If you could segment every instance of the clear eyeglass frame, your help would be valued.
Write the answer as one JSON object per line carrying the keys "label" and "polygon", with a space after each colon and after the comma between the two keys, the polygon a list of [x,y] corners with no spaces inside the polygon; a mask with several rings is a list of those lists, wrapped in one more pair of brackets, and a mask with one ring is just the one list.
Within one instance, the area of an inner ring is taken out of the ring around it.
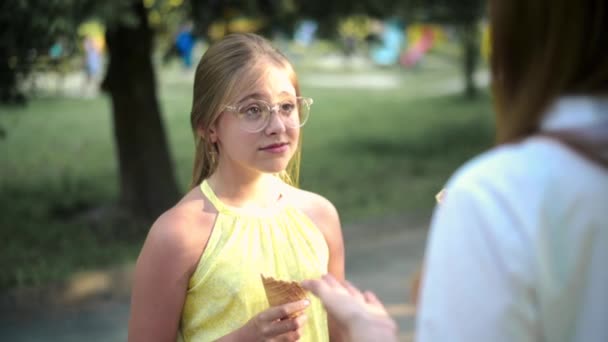
{"label": "clear eyeglass frame", "polygon": [[[304,97],[295,97],[272,104],[262,100],[255,100],[239,105],[226,105],[223,110],[234,113],[239,120],[240,128],[246,132],[257,133],[265,129],[269,124],[272,112],[275,112],[286,126],[292,128],[296,128],[304,126],[310,115],[310,107],[314,102],[312,98]],[[290,104],[297,107],[289,109]]]}

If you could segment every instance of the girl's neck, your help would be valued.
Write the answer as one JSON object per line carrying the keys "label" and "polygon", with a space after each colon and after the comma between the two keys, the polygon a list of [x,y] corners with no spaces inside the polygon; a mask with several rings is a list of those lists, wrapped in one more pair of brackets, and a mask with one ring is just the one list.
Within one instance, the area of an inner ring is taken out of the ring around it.
{"label": "girl's neck", "polygon": [[219,168],[206,180],[218,198],[226,204],[235,207],[268,208],[276,205],[278,200],[282,197],[282,182],[279,178],[269,174],[260,173],[250,174],[246,176],[242,174],[236,174],[224,172]]}

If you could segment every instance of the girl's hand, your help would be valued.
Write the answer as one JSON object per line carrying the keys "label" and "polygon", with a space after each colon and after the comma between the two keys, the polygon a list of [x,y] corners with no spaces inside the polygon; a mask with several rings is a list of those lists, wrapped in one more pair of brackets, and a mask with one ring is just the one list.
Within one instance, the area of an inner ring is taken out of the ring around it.
{"label": "girl's hand", "polygon": [[[272,307],[260,313],[249,321],[243,328],[243,332],[242,339],[247,341],[264,342],[284,342],[298,341],[302,335],[303,327],[308,317],[302,312],[311,304],[307,299],[295,302],[289,303],[283,305]],[[297,317],[289,318],[296,314],[300,314]]]}

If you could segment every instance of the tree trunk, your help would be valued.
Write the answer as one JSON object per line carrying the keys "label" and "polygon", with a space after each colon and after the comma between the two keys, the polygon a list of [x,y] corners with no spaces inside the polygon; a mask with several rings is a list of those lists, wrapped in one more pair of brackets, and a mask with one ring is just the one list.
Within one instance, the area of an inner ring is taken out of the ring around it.
{"label": "tree trunk", "polygon": [[10,57],[14,57],[9,54],[9,49],[0,45],[0,104],[25,104],[25,97],[18,88],[17,73],[17,69],[14,65],[12,68],[9,64]]}
{"label": "tree trunk", "polygon": [[114,131],[119,164],[120,182],[120,202],[135,216],[148,220],[152,220],[175,203],[179,194],[174,176],[171,160],[157,98],[155,74],[151,58],[153,33],[148,25],[146,9],[141,1],[135,1],[133,7],[139,23],[133,26],[120,24],[108,30],[106,36],[109,53],[109,66],[102,88],[110,94],[112,100]]}
{"label": "tree trunk", "polygon": [[475,81],[475,71],[476,71],[479,59],[479,48],[480,34],[475,20],[471,20],[463,24],[462,29],[461,36],[463,52],[463,74],[465,82],[465,96],[470,99],[477,97],[478,90]]}

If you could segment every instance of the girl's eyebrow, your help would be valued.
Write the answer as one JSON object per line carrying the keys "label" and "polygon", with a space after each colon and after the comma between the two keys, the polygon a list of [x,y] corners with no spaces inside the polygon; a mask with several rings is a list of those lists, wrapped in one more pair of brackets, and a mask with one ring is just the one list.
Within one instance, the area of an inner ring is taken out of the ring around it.
{"label": "girl's eyebrow", "polygon": [[[244,102],[245,101],[249,99],[255,99],[266,100],[266,96],[263,94],[259,93],[255,92],[257,93],[252,93],[247,95],[238,101],[238,103]],[[294,97],[297,96],[288,91],[283,91],[279,93],[279,96],[283,97],[287,96]]]}
{"label": "girl's eyebrow", "polygon": [[258,93],[252,93],[247,95],[238,101],[238,103],[244,102],[245,101],[249,99],[263,99],[264,97],[262,94]]}

